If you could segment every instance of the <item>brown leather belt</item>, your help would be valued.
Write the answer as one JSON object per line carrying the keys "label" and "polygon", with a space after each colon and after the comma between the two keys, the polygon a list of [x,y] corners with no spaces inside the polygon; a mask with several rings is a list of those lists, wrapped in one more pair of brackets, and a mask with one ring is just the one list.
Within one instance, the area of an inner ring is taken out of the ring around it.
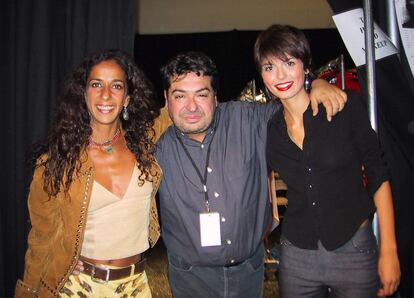
{"label": "brown leather belt", "polygon": [[127,277],[143,272],[145,266],[146,260],[143,256],[141,260],[136,263],[126,267],[116,268],[108,268],[102,265],[95,265],[82,260],[84,269],[82,273],[89,275],[93,281],[100,283],[106,283],[109,281],[121,279]]}

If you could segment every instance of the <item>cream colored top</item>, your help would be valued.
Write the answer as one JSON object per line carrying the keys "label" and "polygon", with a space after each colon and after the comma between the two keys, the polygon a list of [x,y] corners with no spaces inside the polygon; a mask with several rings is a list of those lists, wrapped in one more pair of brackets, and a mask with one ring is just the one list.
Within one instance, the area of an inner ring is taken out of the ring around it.
{"label": "cream colored top", "polygon": [[126,192],[122,198],[119,198],[96,181],[93,184],[84,237],[82,246],[81,255],[90,258],[101,260],[107,260],[124,258],[141,253],[149,248],[148,236],[149,222],[149,213],[152,188],[152,183],[147,181],[142,186],[138,186],[139,169],[135,166],[128,186]]}

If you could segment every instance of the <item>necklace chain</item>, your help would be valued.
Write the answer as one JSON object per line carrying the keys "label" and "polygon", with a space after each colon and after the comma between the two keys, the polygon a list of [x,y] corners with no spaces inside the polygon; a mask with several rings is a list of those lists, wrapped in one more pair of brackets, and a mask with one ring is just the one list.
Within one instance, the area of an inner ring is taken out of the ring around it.
{"label": "necklace chain", "polygon": [[113,152],[113,145],[119,138],[121,134],[121,131],[119,127],[116,132],[112,138],[101,143],[99,143],[93,140],[92,137],[89,137],[89,145],[95,147],[99,148],[104,151],[110,154],[114,153]]}

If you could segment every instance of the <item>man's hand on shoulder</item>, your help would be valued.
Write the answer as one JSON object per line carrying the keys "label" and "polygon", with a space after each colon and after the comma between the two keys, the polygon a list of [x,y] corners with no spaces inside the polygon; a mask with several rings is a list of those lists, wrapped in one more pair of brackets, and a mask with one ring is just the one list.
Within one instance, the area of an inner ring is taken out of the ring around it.
{"label": "man's hand on shoulder", "polygon": [[327,120],[331,121],[332,117],[343,109],[346,103],[347,99],[346,93],[337,87],[333,85],[322,79],[317,79],[312,82],[312,87],[310,95],[311,105],[314,117],[318,112],[318,104],[321,103],[323,104],[326,110],[327,116]]}

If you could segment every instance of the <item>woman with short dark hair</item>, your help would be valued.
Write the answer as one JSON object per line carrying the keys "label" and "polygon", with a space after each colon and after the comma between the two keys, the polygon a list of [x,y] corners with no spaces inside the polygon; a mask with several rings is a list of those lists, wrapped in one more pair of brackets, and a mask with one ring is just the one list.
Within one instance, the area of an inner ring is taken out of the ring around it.
{"label": "woman with short dark hair", "polygon": [[[279,282],[281,297],[359,297],[364,298],[391,295],[398,287],[400,274],[395,235],[392,196],[386,168],[382,159],[382,153],[375,134],[371,127],[361,99],[355,94],[348,92],[348,101],[343,110],[330,123],[326,120],[323,107],[317,116],[313,117],[308,92],[311,60],[309,44],[301,31],[291,26],[273,25],[259,35],[255,45],[255,60],[266,88],[283,106],[269,123],[267,138],[267,157],[269,166],[279,174],[288,187],[287,194],[289,205],[285,214],[282,229]],[[381,241],[379,250],[373,233],[370,218],[377,209]],[[364,186],[362,168],[368,179]]]}

